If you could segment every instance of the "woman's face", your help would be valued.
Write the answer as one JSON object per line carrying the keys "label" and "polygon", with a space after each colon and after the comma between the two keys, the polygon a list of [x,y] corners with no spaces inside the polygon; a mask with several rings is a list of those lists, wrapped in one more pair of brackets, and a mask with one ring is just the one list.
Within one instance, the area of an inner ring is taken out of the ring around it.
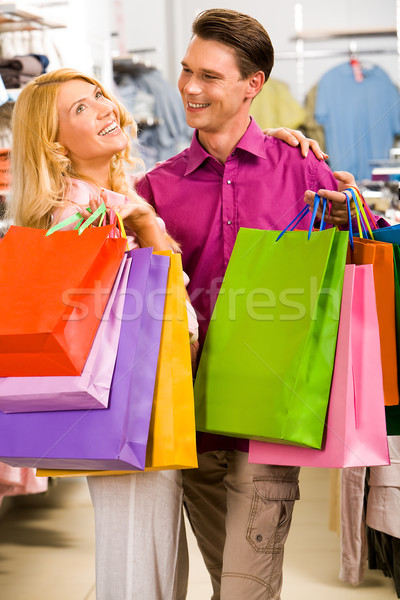
{"label": "woman's face", "polygon": [[104,96],[100,88],[81,79],[74,79],[61,84],[58,97],[59,131],[57,141],[64,146],[70,159],[78,171],[84,172],[86,167],[104,166],[105,163],[109,163],[116,153],[125,149],[128,143],[126,135],[119,126],[119,113],[116,105]]}

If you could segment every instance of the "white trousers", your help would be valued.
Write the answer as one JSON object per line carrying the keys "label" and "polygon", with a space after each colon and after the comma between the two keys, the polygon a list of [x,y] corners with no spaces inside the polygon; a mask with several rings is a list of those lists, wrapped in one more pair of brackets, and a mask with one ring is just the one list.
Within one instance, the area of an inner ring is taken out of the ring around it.
{"label": "white trousers", "polygon": [[96,549],[96,600],[184,600],[186,596],[188,572],[188,560],[184,522],[182,512],[181,471],[161,471],[115,476],[96,476],[87,478],[95,513]]}

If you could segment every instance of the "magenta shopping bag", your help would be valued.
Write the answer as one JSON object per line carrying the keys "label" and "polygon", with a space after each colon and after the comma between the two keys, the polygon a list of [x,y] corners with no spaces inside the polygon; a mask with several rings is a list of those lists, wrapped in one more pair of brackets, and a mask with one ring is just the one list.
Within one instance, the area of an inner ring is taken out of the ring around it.
{"label": "magenta shopping bag", "polygon": [[81,375],[73,376],[5,377],[0,378],[0,410],[7,413],[89,409],[105,408],[108,404],[111,382],[114,369],[121,326],[123,303],[127,286],[131,260],[124,257],[118,273],[99,327],[91,349]]}
{"label": "magenta shopping bag", "polygon": [[333,378],[323,442],[321,449],[315,449],[254,441],[250,441],[249,452],[249,461],[253,463],[333,468],[386,465],[390,464],[387,442],[378,320],[375,301],[374,284],[372,265],[346,265]]}
{"label": "magenta shopping bag", "polygon": [[130,270],[124,306],[120,337],[108,408],[101,410],[86,410],[9,414],[0,413],[0,461],[14,466],[71,469],[101,469],[109,470],[144,469],[147,443],[157,366],[169,262],[169,257],[152,255],[151,248],[132,250],[128,255],[132,257],[132,265]]}

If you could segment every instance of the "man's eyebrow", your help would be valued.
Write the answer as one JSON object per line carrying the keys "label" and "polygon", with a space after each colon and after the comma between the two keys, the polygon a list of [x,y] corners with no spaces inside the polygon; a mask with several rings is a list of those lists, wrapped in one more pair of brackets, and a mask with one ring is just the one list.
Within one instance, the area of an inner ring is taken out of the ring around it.
{"label": "man's eyebrow", "polygon": [[[207,69],[201,68],[203,69],[200,69],[203,73],[212,75],[220,77],[224,74],[213,70]],[[181,60],[181,64],[182,66],[190,69],[186,62],[182,61]]]}

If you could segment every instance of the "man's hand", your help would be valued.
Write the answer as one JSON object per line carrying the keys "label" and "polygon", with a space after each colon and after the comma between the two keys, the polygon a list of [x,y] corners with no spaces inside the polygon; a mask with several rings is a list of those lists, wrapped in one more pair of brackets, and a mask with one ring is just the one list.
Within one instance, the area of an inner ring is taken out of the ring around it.
{"label": "man's hand", "polygon": [[[356,184],[353,174],[343,171],[338,171],[333,174],[338,182],[338,191],[335,191],[323,189],[318,190],[318,194],[321,198],[325,198],[332,203],[331,204],[330,215],[327,207],[324,218],[325,222],[334,225],[348,225],[348,214],[346,196],[341,192],[351,186],[355,186]],[[312,207],[314,203],[315,192],[307,190],[304,197],[305,202]],[[356,210],[353,201],[351,201],[351,217],[355,216]],[[322,213],[322,206],[320,203],[317,213],[317,218],[321,219]]]}
{"label": "man's hand", "polygon": [[281,140],[294,147],[299,146],[303,157],[307,157],[309,149],[312,150],[318,160],[326,160],[329,156],[322,151],[317,141],[306,137],[300,130],[295,130],[284,127],[279,127],[281,128],[267,129],[263,130],[263,133],[268,136],[274,137]]}

